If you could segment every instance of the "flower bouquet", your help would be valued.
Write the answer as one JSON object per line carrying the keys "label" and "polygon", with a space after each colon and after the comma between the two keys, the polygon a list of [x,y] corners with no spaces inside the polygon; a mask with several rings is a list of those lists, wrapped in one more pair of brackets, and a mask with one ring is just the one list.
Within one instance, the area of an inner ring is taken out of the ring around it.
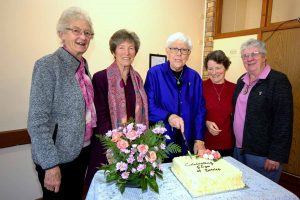
{"label": "flower bouquet", "polygon": [[200,154],[197,154],[199,155],[197,156],[202,158],[216,161],[220,159],[221,157],[220,153],[218,151],[206,149],[205,151],[200,152]]}
{"label": "flower bouquet", "polygon": [[181,152],[181,149],[179,145],[172,143],[166,145],[166,140],[171,138],[167,135],[164,135],[166,129],[161,121],[159,123],[149,129],[147,129],[145,125],[132,122],[124,126],[107,132],[105,136],[100,136],[100,139],[105,147],[112,155],[112,160],[110,160],[110,164],[103,165],[100,169],[105,170],[106,180],[108,182],[115,181],[121,193],[123,193],[128,184],[141,188],[143,192],[147,190],[148,186],[155,192],[159,193],[159,189],[155,178],[163,179],[162,163],[165,158],[168,158],[168,154]]}

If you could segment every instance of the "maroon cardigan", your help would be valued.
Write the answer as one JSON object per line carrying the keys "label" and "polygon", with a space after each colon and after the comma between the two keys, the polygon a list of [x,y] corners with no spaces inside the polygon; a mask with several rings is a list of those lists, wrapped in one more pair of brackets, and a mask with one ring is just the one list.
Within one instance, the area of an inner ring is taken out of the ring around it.
{"label": "maroon cardigan", "polygon": [[[90,160],[86,177],[86,183],[88,186],[91,182],[94,175],[97,171],[101,164],[107,163],[105,152],[106,152],[99,140],[96,136],[98,134],[105,134],[107,131],[112,129],[109,109],[108,98],[108,83],[106,69],[94,74],[92,81],[94,89],[94,102],[96,110],[97,118],[97,127],[94,128],[94,134],[91,140],[91,153]],[[134,88],[130,74],[128,74],[128,78],[125,86],[123,80],[120,84],[124,86],[126,102],[127,116],[129,120],[130,117],[135,118],[135,101],[136,103]]]}

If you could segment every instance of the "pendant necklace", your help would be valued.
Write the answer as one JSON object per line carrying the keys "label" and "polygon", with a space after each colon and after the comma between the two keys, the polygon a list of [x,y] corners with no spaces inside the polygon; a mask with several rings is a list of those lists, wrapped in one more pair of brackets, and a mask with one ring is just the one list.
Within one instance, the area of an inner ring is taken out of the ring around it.
{"label": "pendant necklace", "polygon": [[247,85],[245,82],[246,86],[244,92],[243,90],[243,95],[246,95],[248,92],[252,84],[256,79],[254,81],[250,81],[250,74],[249,77],[249,82]]}
{"label": "pendant necklace", "polygon": [[218,101],[222,100],[221,99],[221,95],[225,85],[225,81],[220,91],[219,93],[216,88],[214,83],[213,82],[213,86],[218,98]]}
{"label": "pendant necklace", "polygon": [[178,78],[175,76],[173,77],[175,77],[177,86],[181,85],[181,83],[180,79],[183,73],[183,70],[182,70]]}

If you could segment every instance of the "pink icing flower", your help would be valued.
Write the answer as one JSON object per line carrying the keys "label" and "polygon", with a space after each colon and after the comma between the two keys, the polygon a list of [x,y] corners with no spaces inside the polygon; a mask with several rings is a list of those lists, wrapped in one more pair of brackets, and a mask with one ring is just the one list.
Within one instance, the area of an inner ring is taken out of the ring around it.
{"label": "pink icing flower", "polygon": [[221,156],[219,152],[217,151],[207,149],[203,151],[200,151],[198,154],[199,158],[200,157],[211,160],[217,160],[221,158]]}
{"label": "pink icing flower", "polygon": [[121,132],[113,132],[112,135],[112,141],[114,142],[118,142],[120,140],[123,133]]}
{"label": "pink icing flower", "polygon": [[126,133],[125,134],[128,139],[131,140],[131,141],[136,139],[139,135],[137,132],[138,131],[132,130]]}
{"label": "pink icing flower", "polygon": [[155,172],[154,171],[150,171],[150,176],[154,176],[155,174]]}
{"label": "pink icing flower", "polygon": [[146,154],[147,153],[149,149],[148,145],[142,144],[141,144],[137,146],[138,151],[143,154]]}
{"label": "pink icing flower", "polygon": [[127,141],[122,139],[121,140],[117,142],[117,146],[120,150],[124,152],[129,145]]}
{"label": "pink icing flower", "polygon": [[123,172],[121,175],[123,179],[128,179],[129,175],[129,172]]}
{"label": "pink icing flower", "polygon": [[146,158],[146,162],[147,161],[151,163],[155,162],[157,158],[157,156],[155,152],[153,151],[149,151],[149,156],[146,156],[145,160]]}
{"label": "pink icing flower", "polygon": [[212,154],[215,160],[217,160],[221,158],[221,156],[219,152],[217,151],[212,150]]}

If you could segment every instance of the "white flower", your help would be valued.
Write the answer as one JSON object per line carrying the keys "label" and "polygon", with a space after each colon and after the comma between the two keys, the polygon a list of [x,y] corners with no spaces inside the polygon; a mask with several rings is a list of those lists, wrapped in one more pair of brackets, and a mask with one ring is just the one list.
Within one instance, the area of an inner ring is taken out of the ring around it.
{"label": "white flower", "polygon": [[131,123],[127,125],[127,131],[129,132],[133,129],[134,123]]}
{"label": "white flower", "polygon": [[165,135],[165,137],[168,141],[169,140],[171,139],[169,135]]}
{"label": "white flower", "polygon": [[211,160],[215,159],[213,158],[215,157],[211,154],[207,157]]}
{"label": "white flower", "polygon": [[155,172],[154,171],[150,171],[150,176],[154,176],[155,174]]}
{"label": "white flower", "polygon": [[112,135],[112,131],[110,129],[106,134],[107,137],[111,137]]}
{"label": "white flower", "polygon": [[134,173],[137,171],[136,168],[132,168],[131,172]]}
{"label": "white flower", "polygon": [[209,157],[209,155],[208,154],[204,154],[203,157],[203,158],[208,159]]}
{"label": "white flower", "polygon": [[157,167],[157,163],[155,162],[153,162],[152,165],[153,168],[156,168]]}
{"label": "white flower", "polygon": [[125,163],[121,161],[122,162],[118,162],[116,165],[117,170],[122,171],[126,171],[128,167],[129,166]]}
{"label": "white flower", "polygon": [[160,148],[164,150],[166,147],[167,146],[163,143],[161,143],[160,146]]}
{"label": "white flower", "polygon": [[124,179],[128,179],[129,175],[129,172],[123,172],[121,175],[122,178]]}

